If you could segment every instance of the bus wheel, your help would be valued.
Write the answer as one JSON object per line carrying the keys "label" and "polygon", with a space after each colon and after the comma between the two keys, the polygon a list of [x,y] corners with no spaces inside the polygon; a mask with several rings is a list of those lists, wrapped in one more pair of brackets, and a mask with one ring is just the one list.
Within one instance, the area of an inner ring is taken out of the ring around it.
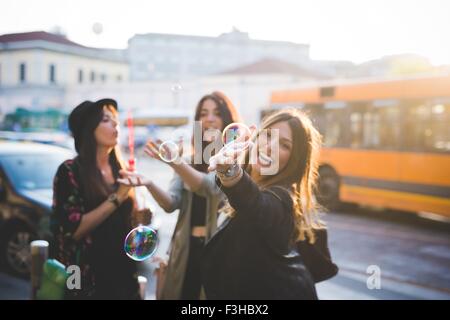
{"label": "bus wheel", "polygon": [[319,170],[318,192],[316,196],[319,203],[321,205],[329,210],[336,210],[340,207],[339,192],[339,178],[335,171],[328,167],[324,167]]}

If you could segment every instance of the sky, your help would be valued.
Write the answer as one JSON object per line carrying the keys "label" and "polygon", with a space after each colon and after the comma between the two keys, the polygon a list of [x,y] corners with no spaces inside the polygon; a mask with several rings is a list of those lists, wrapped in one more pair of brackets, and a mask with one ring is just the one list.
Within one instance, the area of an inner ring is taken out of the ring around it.
{"label": "sky", "polygon": [[[386,55],[406,53],[418,54],[427,57],[435,65],[450,64],[450,0],[253,0],[129,0],[125,1],[109,0],[0,0],[0,34],[18,32],[42,30],[49,31],[58,25],[71,40],[87,46],[117,48],[126,48],[128,39],[137,33],[169,33],[208,36],[217,36],[222,33],[231,31],[232,27],[248,33],[252,39],[279,40],[310,44],[310,58],[322,60],[347,60],[357,63],[379,58]],[[97,22],[103,26],[103,31],[99,34],[93,32],[93,26]]]}

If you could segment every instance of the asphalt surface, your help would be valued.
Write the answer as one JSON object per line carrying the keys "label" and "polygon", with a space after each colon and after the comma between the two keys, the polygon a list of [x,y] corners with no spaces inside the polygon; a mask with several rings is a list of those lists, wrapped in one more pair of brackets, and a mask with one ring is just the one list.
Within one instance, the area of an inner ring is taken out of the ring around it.
{"label": "asphalt surface", "polygon": [[[340,270],[338,276],[317,285],[319,299],[390,299],[450,299],[450,224],[431,221],[409,213],[358,208],[348,206],[340,211],[325,214],[323,220],[327,223],[329,232],[329,242],[331,253]],[[0,299],[28,299],[30,295],[29,282],[0,272]],[[177,217],[177,213],[167,214],[155,205],[155,223],[159,224],[160,243],[156,256],[165,256]],[[167,188],[172,172],[171,168],[162,163],[144,158],[138,164],[141,172],[150,175],[162,188]],[[140,264],[141,273],[148,278],[146,299],[155,299],[155,277],[153,273],[155,265],[147,261]]]}

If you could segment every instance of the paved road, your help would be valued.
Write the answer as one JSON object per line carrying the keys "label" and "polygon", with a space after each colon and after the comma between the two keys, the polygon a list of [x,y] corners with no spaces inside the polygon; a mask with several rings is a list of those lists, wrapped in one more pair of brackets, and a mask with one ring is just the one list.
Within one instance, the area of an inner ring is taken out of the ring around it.
{"label": "paved road", "polygon": [[[339,274],[332,279],[316,285],[320,299],[450,299],[450,224],[431,222],[406,213],[349,208],[340,212],[329,213],[323,216],[329,227],[330,249],[333,257],[340,268]],[[29,295],[28,282],[0,273],[0,299],[27,299]],[[156,207],[156,219],[160,225],[160,244],[156,255],[162,255],[166,252],[177,217],[176,213],[168,215]],[[144,160],[139,163],[142,172],[148,173],[163,187],[167,187],[172,173],[170,168],[163,164],[149,160]],[[147,290],[147,299],[154,299],[155,278],[152,274],[154,266],[149,262],[145,262],[141,264],[142,274],[149,279]],[[379,282],[380,288],[368,289],[378,282],[373,281],[374,270],[380,272]]]}

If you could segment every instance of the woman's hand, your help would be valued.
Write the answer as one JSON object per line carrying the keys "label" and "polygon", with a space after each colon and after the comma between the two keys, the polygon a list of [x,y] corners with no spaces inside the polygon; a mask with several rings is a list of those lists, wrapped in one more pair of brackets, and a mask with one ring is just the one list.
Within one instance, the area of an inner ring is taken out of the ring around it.
{"label": "woman's hand", "polygon": [[118,189],[116,193],[117,193],[117,197],[120,203],[122,203],[128,198],[131,187],[132,186],[123,185],[125,184],[120,184]]}
{"label": "woman's hand", "polygon": [[121,177],[116,181],[120,183],[120,186],[124,186],[129,188],[137,186],[147,186],[151,184],[152,182],[151,180],[147,178],[143,175],[138,173],[125,170],[120,170],[119,173]]}
{"label": "woman's hand", "polygon": [[[154,159],[162,161],[166,163],[173,163],[178,164],[181,160],[183,149],[183,141],[180,137],[176,144],[174,142],[175,147],[170,148],[166,143],[166,145],[162,145],[164,142],[159,139],[155,141],[149,139],[145,147],[144,152]],[[174,160],[169,162],[164,159],[172,159]],[[176,155],[172,153],[177,152]],[[160,154],[163,153],[163,156]]]}
{"label": "woman's hand", "polygon": [[236,164],[242,164],[247,150],[252,147],[253,144],[251,140],[254,133],[256,129],[256,126],[250,126],[250,132],[251,132],[250,136],[243,136],[238,138],[238,139],[223,146],[221,150],[217,154],[210,158],[210,161],[208,169],[209,172],[213,171],[217,171],[219,173],[224,173]]}
{"label": "woman's hand", "polygon": [[240,163],[239,158],[244,155],[245,157],[245,150],[248,148],[244,148],[235,145],[235,148],[231,149],[227,148],[223,148],[217,155],[210,159],[210,166],[208,167],[208,171],[217,171],[216,175],[220,180],[224,187],[231,187],[238,183],[241,179],[243,174],[243,170],[239,165]]}
{"label": "woman's hand", "polygon": [[144,152],[150,156],[151,158],[162,161],[162,160],[159,154],[159,148],[162,142],[159,138],[155,141],[154,141],[151,139],[149,139],[146,144],[145,149],[144,147]]}
{"label": "woman's hand", "polygon": [[210,161],[208,169],[209,172],[216,171],[220,173],[224,173],[233,166],[238,163],[238,159],[239,159],[241,155],[244,155],[247,148],[244,143],[233,143],[232,146],[227,145],[222,148],[217,154],[210,158]]}

